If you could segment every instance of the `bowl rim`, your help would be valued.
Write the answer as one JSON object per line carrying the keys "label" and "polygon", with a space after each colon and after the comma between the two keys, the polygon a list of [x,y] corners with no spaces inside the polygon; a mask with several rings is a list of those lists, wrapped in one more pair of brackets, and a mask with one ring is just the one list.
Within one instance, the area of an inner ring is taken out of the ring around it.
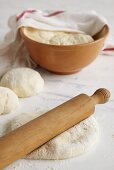
{"label": "bowl rim", "polygon": [[20,28],[20,33],[24,40],[25,39],[29,41],[30,42],[34,42],[32,43],[38,44],[49,47],[65,48],[71,48],[76,47],[74,48],[79,47],[81,47],[91,45],[97,43],[101,41],[108,36],[109,32],[109,27],[106,23],[106,26],[105,24],[101,30],[104,28],[106,29],[106,31],[105,35],[99,38],[98,39],[91,42],[86,43],[82,44],[68,45],[55,45],[42,43],[37,41],[33,40],[24,34],[24,30],[25,26],[21,27]]}

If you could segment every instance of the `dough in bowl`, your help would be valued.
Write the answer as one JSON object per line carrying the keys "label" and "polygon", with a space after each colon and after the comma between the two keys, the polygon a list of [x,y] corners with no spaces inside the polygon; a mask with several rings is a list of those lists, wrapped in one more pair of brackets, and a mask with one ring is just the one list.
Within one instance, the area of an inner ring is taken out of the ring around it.
{"label": "dough in bowl", "polygon": [[[45,159],[52,160],[61,159],[65,159],[77,156],[81,154],[83,154],[92,148],[95,144],[98,138],[99,130],[98,125],[94,117],[92,116],[74,126],[68,130],[54,138],[48,142],[32,152],[25,157],[25,158],[30,159]],[[11,123],[11,129],[13,130],[19,127],[33,119],[39,116],[45,112],[37,112],[39,113],[27,114],[27,113],[19,115],[18,117],[14,118],[12,122]]]}
{"label": "dough in bowl", "polygon": [[75,34],[71,33],[73,34],[69,33],[64,33],[64,32],[60,34],[58,34],[54,36],[53,37],[50,41],[50,44],[55,45],[71,45],[82,44],[92,42],[93,40],[91,36],[84,34],[79,34],[73,33]]}
{"label": "dough in bowl", "polygon": [[21,68],[15,68],[7,72],[2,78],[0,84],[2,86],[7,87],[13,90],[18,96],[19,97],[25,97],[32,96],[37,94],[42,90],[44,85],[44,81],[43,79],[38,72],[32,69],[25,67]]}
{"label": "dough in bowl", "polygon": [[13,91],[8,88],[2,87],[0,87],[0,114],[5,114],[10,112],[17,108],[19,104],[19,101],[17,96]]}
{"label": "dough in bowl", "polygon": [[73,33],[69,32],[55,31],[38,30],[38,29],[27,27],[25,27],[24,30],[24,34],[29,38],[35,41],[42,43],[56,45],[74,45],[87,43],[95,41],[94,40],[91,36],[83,33]]}

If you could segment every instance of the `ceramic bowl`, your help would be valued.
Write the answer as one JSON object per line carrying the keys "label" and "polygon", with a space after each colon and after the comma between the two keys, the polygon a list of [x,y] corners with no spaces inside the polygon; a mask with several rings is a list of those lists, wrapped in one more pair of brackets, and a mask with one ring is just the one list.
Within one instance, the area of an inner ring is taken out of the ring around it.
{"label": "ceramic bowl", "polygon": [[107,36],[109,32],[109,29],[107,25],[105,25],[101,31],[95,35],[93,37],[95,41],[88,43],[76,45],[71,45],[67,46],[63,45],[62,46],[58,45],[53,45],[40,43],[29,38],[24,34],[24,27],[21,28],[20,31],[23,38],[26,46],[32,59],[39,65],[44,68],[55,73],[62,74],[69,74],[74,73],[79,71],[88,65],[93,62],[100,52],[101,51]]}

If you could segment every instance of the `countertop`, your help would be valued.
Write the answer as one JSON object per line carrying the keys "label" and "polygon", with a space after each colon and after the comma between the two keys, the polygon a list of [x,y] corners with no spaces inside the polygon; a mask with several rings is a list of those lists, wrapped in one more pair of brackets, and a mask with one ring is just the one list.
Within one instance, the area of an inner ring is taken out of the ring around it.
{"label": "countertop", "polygon": [[[38,69],[45,81],[45,87],[43,91],[37,96],[32,97],[20,100],[20,107],[16,111],[6,115],[0,116],[0,126],[3,126],[15,116],[21,113],[30,112],[30,113],[35,112],[40,109],[48,107],[53,108],[58,105],[71,98],[81,93],[85,93],[91,95],[97,88],[104,87],[110,90],[111,94],[111,98],[109,102],[103,105],[98,105],[94,115],[99,125],[100,131],[99,139],[97,143],[93,149],[87,153],[78,157],[66,160],[56,161],[48,161],[40,160],[36,161],[32,160],[26,160],[22,159],[17,161],[4,170],[86,170],[102,170],[113,170],[114,166],[114,56],[99,55],[95,61],[90,65],[77,74],[67,75],[57,75],[49,72],[41,68]],[[93,9],[105,16],[108,20],[110,25],[112,34],[114,34],[114,21],[113,23],[114,14],[113,10],[114,2],[113,0],[99,0],[93,1],[85,0],[87,1],[79,0],[81,1],[69,0],[60,0],[56,1],[48,0],[35,0],[31,1],[29,0],[25,1],[13,0],[0,0],[0,33],[1,41],[3,37],[8,30],[7,24],[7,20],[9,16],[27,8],[50,9],[67,9],[72,10],[87,9]]]}

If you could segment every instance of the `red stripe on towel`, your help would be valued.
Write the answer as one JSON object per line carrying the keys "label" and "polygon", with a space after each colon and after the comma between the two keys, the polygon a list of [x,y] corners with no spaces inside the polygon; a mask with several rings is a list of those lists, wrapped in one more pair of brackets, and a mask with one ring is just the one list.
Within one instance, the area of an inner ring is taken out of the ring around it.
{"label": "red stripe on towel", "polygon": [[19,14],[16,18],[17,21],[21,18],[27,13],[32,13],[37,11],[35,10],[27,10],[23,11],[20,15]]}
{"label": "red stripe on towel", "polygon": [[51,17],[59,14],[65,12],[63,11],[58,11],[51,13],[47,15],[42,15],[46,17]]}
{"label": "red stripe on towel", "polygon": [[107,48],[102,51],[114,51],[114,48]]}

